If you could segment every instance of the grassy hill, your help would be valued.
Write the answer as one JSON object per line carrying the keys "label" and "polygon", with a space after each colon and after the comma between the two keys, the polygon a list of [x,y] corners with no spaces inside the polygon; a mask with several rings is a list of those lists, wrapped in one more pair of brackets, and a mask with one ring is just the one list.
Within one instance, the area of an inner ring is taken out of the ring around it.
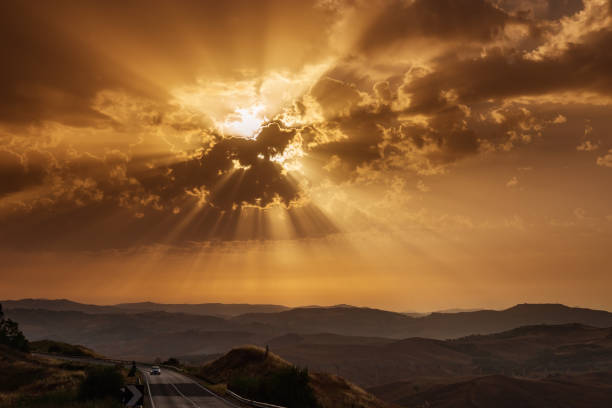
{"label": "grassy hill", "polygon": [[[278,376],[289,375],[296,370],[301,371],[287,361],[272,353],[267,354],[263,348],[251,346],[234,349],[217,359],[201,367],[196,371],[197,375],[211,382],[229,384],[229,388],[232,389],[232,384],[240,385],[241,381],[248,383],[249,379],[271,379],[271,381],[278,381]],[[323,373],[308,373],[307,387],[311,389],[318,404],[324,408],[383,408],[391,406],[359,387],[335,375]],[[282,403],[282,401],[265,401],[263,402]]]}
{"label": "grassy hill", "polygon": [[373,388],[369,390],[381,397],[407,408],[475,408],[555,408],[562,407],[581,408],[604,407],[612,406],[612,371],[576,376],[559,375],[538,379],[515,378],[499,375],[477,377],[463,380],[439,381],[406,381]]}
{"label": "grassy hill", "polygon": [[62,355],[62,356],[79,357],[104,358],[105,357],[86,347],[80,345],[76,345],[50,340],[42,340],[38,341],[30,342],[30,350],[34,353],[46,353]]}
{"label": "grassy hill", "polygon": [[416,332],[419,328],[417,319],[409,317],[403,314],[376,309],[345,306],[336,306],[334,307],[315,307],[297,308],[278,313],[251,313],[235,317],[233,321],[243,323],[257,323],[267,325],[285,333],[292,332],[305,334],[322,333],[332,333],[350,336],[370,336],[400,338]]}
{"label": "grassy hill", "polygon": [[496,334],[471,336],[450,340],[441,340],[421,338],[411,338],[395,341],[384,339],[360,338],[323,335],[289,335],[270,341],[273,352],[297,364],[310,367],[314,370],[337,373],[361,386],[368,387],[409,379],[428,377],[454,377],[499,374],[539,377],[556,372],[586,372],[602,370],[612,370],[612,328],[598,328],[576,324],[527,326]]}
{"label": "grassy hill", "polygon": [[56,360],[38,358],[0,345],[0,408],[12,408],[16,407],[29,408],[54,408],[58,407],[81,408],[119,408],[123,405],[110,399],[93,399],[79,398],[79,388],[86,375],[87,366],[79,363],[69,363]]}

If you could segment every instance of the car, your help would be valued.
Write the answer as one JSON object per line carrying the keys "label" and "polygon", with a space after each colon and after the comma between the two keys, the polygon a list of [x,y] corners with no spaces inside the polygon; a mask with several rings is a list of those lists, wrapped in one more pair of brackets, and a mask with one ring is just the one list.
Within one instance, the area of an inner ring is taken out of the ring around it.
{"label": "car", "polygon": [[150,373],[152,375],[161,375],[161,371],[159,366],[152,366]]}

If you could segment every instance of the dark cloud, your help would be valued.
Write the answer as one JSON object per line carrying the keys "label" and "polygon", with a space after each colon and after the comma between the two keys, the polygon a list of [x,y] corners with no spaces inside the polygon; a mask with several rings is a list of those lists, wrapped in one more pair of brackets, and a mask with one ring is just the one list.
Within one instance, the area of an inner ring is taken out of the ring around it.
{"label": "dark cloud", "polygon": [[566,16],[573,15],[584,8],[584,4],[582,0],[493,0],[493,3],[499,7],[511,13],[517,13],[526,14],[539,19],[556,20]]}
{"label": "dark cloud", "polygon": [[567,45],[568,49],[559,56],[544,57],[540,60],[528,59],[518,53],[503,53],[500,49],[482,58],[465,60],[460,59],[448,60],[435,71],[406,85],[403,90],[413,96],[411,110],[415,112],[432,112],[444,108],[447,104],[446,100],[441,96],[443,91],[452,90],[456,91],[459,102],[469,104],[492,98],[503,98],[527,95],[531,96],[573,90],[589,90],[596,93],[609,94],[612,90],[612,77],[608,74],[612,69],[612,48],[608,46],[612,41],[612,32],[606,29],[593,33],[586,37],[584,43]]}
{"label": "dark cloud", "polygon": [[[486,147],[497,151],[528,142],[554,117],[536,119],[529,110],[501,104],[508,98],[577,90],[609,95],[612,90],[612,31],[603,30],[575,38],[575,43],[561,44],[559,53],[529,59],[529,54],[559,25],[548,21],[576,13],[583,5],[581,1],[537,2],[529,0],[425,0],[389,2],[346,55],[332,55],[339,62],[318,79],[292,109],[300,123],[312,118],[316,122],[292,129],[275,120],[267,124],[255,138],[221,137],[215,129],[225,119],[214,116],[196,103],[194,108],[168,104],[169,96],[157,86],[170,90],[193,85],[198,77],[222,82],[231,94],[233,81],[257,81],[259,74],[306,71],[304,67],[326,53],[335,11],[306,2],[267,1],[205,2],[185,0],[178,7],[161,2],[120,2],[96,0],[89,2],[6,2],[0,5],[0,44],[6,56],[0,68],[0,124],[26,128],[52,120],[74,126],[91,126],[84,135],[96,134],[101,138],[72,149],[67,141],[60,154],[35,150],[36,143],[22,142],[22,150],[0,150],[0,199],[10,196],[16,210],[2,203],[0,243],[26,247],[29,240],[61,246],[107,248],[192,241],[279,238],[272,231],[270,213],[281,210],[290,229],[282,238],[317,236],[338,231],[316,205],[308,203],[308,187],[320,181],[357,182],[370,174],[387,175],[441,174],[443,168]],[[324,175],[318,180],[307,180],[282,165],[283,155],[302,142],[304,168],[315,169]],[[433,48],[418,64],[419,54],[391,56],[373,53],[399,43]],[[532,28],[498,42],[509,23],[527,25]],[[33,191],[36,186],[43,192],[27,203],[14,193]],[[52,239],[65,233],[66,239]]]}
{"label": "dark cloud", "polygon": [[[172,245],[220,240],[295,239],[328,235],[339,231],[322,211],[310,202],[299,202],[303,194],[293,176],[277,161],[297,135],[295,129],[287,129],[275,122],[264,126],[255,139],[231,138],[218,138],[214,145],[192,159],[149,169],[145,165],[151,158],[132,159],[119,152],[108,152],[103,158],[86,154],[58,164],[44,185],[55,192],[48,199],[31,203],[10,211],[4,208],[0,215],[3,228],[0,232],[0,244],[4,247],[24,249],[99,249],[124,248],[161,244]],[[2,185],[2,191],[16,191],[44,181],[25,170],[18,156],[4,152],[7,156],[1,156],[0,174],[8,177],[12,184]],[[288,227],[284,231],[273,230],[269,211],[272,204],[282,206]]]}
{"label": "dark cloud", "polygon": [[331,118],[348,114],[352,108],[360,102],[361,97],[355,86],[339,80],[328,77],[322,77],[315,84],[310,91],[310,95],[318,102],[322,109],[324,114],[327,118]]}
{"label": "dark cloud", "polygon": [[295,130],[282,128],[278,123],[271,123],[264,127],[255,139],[233,138],[222,138],[199,157],[170,166],[165,185],[153,191],[162,197],[175,196],[193,189],[204,188],[208,195],[207,201],[216,208],[229,209],[246,205],[265,207],[276,202],[289,206],[301,197],[297,184],[274,158],[283,153],[295,135]]}
{"label": "dark cloud", "polygon": [[27,158],[18,155],[12,152],[0,150],[0,198],[8,194],[21,191],[29,187],[42,183],[45,175],[45,171],[39,163],[30,162],[26,162]]}
{"label": "dark cloud", "polygon": [[487,42],[498,36],[511,17],[485,0],[417,0],[412,3],[397,1],[393,1],[369,29],[362,36],[360,48],[367,51],[394,44],[399,41],[419,40],[424,38],[435,39],[445,39],[459,42],[466,41]]}

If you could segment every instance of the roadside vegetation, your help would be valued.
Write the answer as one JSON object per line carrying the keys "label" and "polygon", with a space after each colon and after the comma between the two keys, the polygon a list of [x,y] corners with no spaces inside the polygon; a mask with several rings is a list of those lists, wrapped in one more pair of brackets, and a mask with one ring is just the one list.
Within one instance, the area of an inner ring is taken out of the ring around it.
{"label": "roadside vegetation", "polygon": [[309,375],[307,369],[291,366],[278,369],[268,373],[267,375],[259,377],[244,375],[238,375],[230,379],[228,388],[242,396],[252,400],[261,401],[293,408],[306,408],[317,407],[318,404],[313,391],[309,384]]}
{"label": "roadside vegetation", "polygon": [[[29,353],[30,344],[20,330],[17,323],[3,317],[0,304],[0,408],[54,408],[58,407],[79,408],[121,408],[119,391],[125,382],[127,371],[120,367],[100,367],[77,362],[68,362],[52,359],[34,357]],[[59,343],[64,350],[69,350],[74,346]]]}
{"label": "roadside vegetation", "polygon": [[79,345],[74,345],[57,341],[49,340],[42,340],[38,341],[29,342],[31,352],[55,354],[62,356],[96,358],[105,358],[103,356],[86,347]]}
{"label": "roadside vegetation", "polygon": [[10,319],[4,317],[4,314],[0,303],[0,343],[14,349],[25,352],[29,351],[29,343],[23,334],[19,329],[18,324]]}
{"label": "roadside vegetation", "polygon": [[183,367],[191,374],[213,385],[208,387],[218,392],[226,388],[246,398],[291,408],[313,407],[336,408],[388,408],[389,405],[355,385],[337,376],[324,373],[311,373],[305,368],[300,368],[264,349],[253,346],[247,346],[234,349],[214,361],[199,367]]}

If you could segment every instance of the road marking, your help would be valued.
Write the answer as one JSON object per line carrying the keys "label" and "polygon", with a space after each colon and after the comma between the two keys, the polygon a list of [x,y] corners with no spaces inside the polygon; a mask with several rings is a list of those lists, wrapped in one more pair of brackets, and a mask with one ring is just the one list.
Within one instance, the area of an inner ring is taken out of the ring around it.
{"label": "road marking", "polygon": [[147,373],[142,370],[140,370],[144,375],[146,384],[147,386],[148,393],[149,395],[152,408],[155,408],[155,404],[153,400],[149,384]]}
{"label": "road marking", "polygon": [[[195,384],[196,384],[201,388],[213,396],[230,406],[236,408],[241,408],[237,405],[236,405],[224,398],[211,391],[205,387],[201,385],[198,381],[192,380]],[[187,378],[192,379],[186,376],[184,376]]]}
{"label": "road marking", "polygon": [[170,383],[180,395],[188,401],[196,408],[200,407],[192,400],[186,396],[177,388],[175,384],[171,383]]}

